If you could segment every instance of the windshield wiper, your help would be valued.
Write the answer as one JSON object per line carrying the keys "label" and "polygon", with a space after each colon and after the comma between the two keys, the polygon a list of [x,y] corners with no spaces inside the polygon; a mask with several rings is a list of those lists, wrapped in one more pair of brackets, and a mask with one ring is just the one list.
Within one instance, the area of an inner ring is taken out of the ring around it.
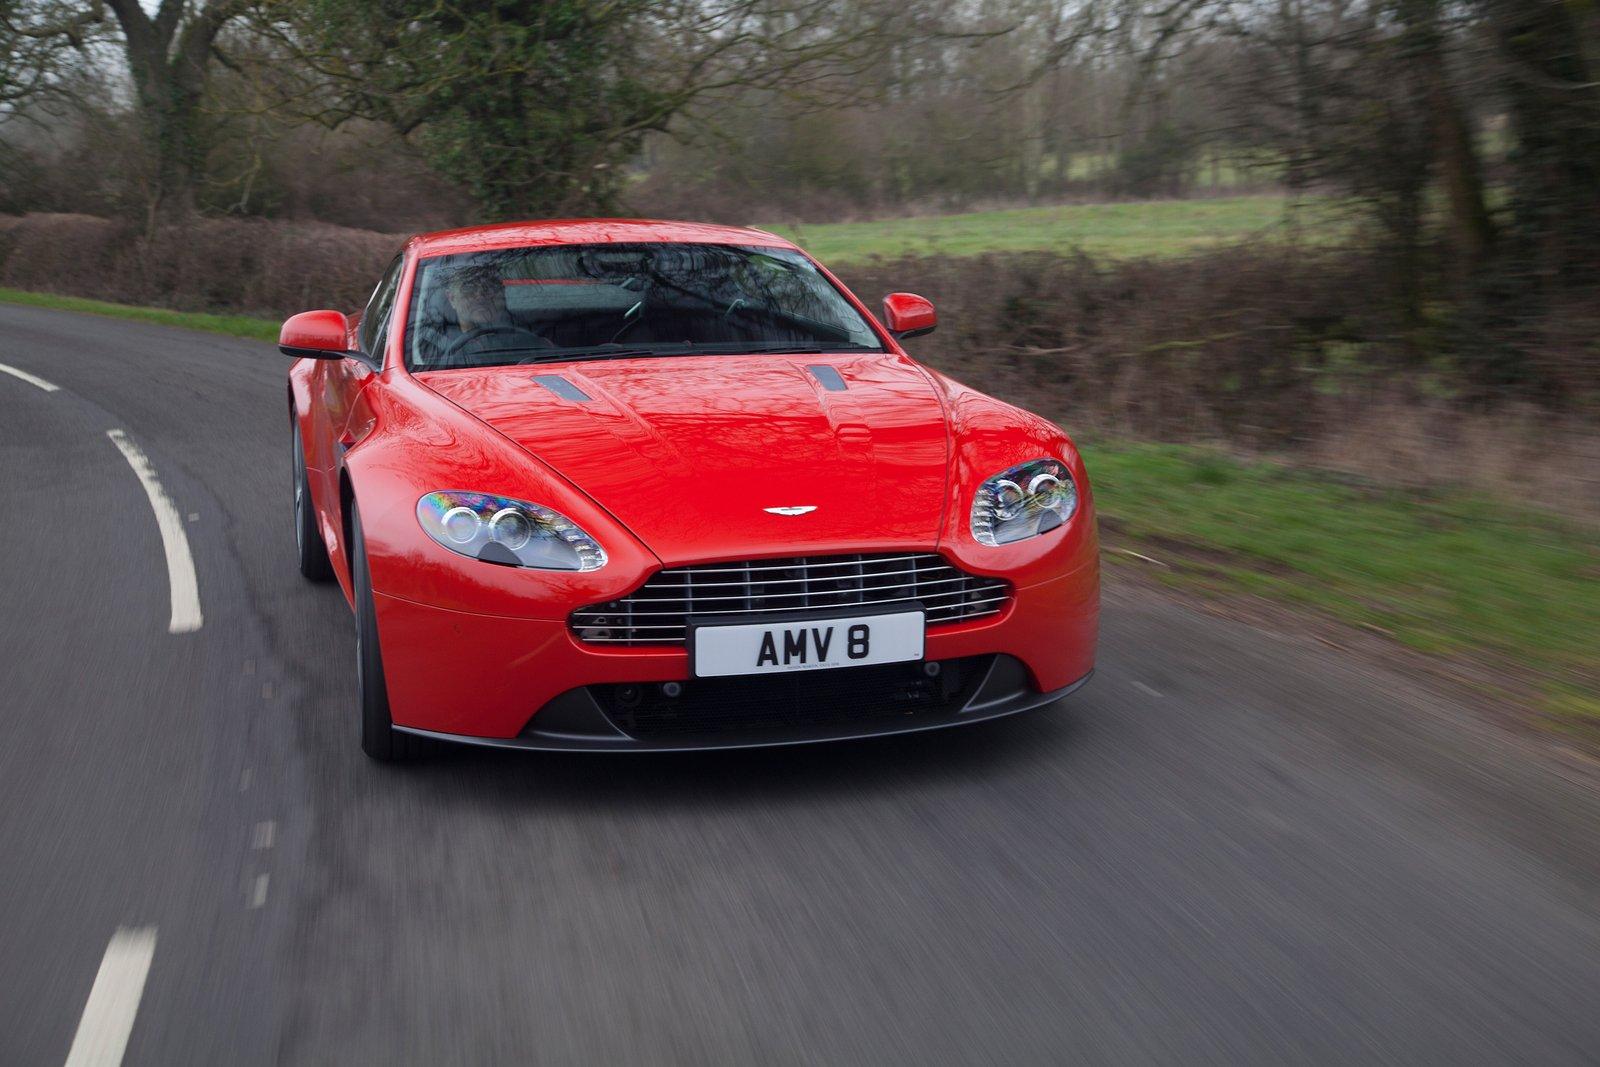
{"label": "windshield wiper", "polygon": [[533,355],[518,362],[524,364],[565,361],[600,360],[604,359],[649,357],[672,354],[678,354],[651,348],[633,348],[620,347],[612,348],[540,349]]}
{"label": "windshield wiper", "polygon": [[598,346],[505,350],[506,354],[516,353],[517,357],[485,365],[528,365],[553,362],[606,360],[610,359],[705,355],[810,354],[814,353],[882,350],[853,343],[825,344],[813,342],[715,342],[698,344],[691,342],[664,343],[650,347]]}
{"label": "windshield wiper", "polygon": [[697,353],[742,355],[747,354],[800,354],[863,351],[882,351],[880,349],[849,342],[830,343],[773,341],[775,342],[719,342],[695,346],[692,351]]}

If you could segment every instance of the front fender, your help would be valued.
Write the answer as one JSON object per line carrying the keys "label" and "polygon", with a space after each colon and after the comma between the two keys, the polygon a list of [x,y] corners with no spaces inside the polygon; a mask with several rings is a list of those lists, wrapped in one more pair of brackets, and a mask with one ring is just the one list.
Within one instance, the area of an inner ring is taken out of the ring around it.
{"label": "front fender", "polygon": [[[375,390],[369,388],[370,428],[344,455],[343,463],[361,518],[373,589],[386,595],[450,610],[528,619],[564,619],[574,604],[603,602],[629,592],[662,565],[652,552],[595,502],[530,453],[409,378],[398,374]],[[587,572],[550,571],[495,565],[454,553],[431,539],[419,525],[415,510],[420,497],[438,490],[460,490],[503,495],[545,505],[569,517],[601,543],[609,559],[601,569]]]}
{"label": "front fender", "polygon": [[[1089,478],[1081,455],[1065,431],[1042,418],[937,374],[933,375],[945,392],[951,435],[951,463],[940,548],[968,571],[1005,577],[1017,586],[1034,585],[1098,563],[1098,541],[1095,504]],[[991,546],[978,543],[970,530],[970,514],[976,492],[984,480],[1012,466],[1041,457],[1057,458],[1067,466],[1076,484],[1080,505],[1071,519],[1057,530],[1008,545]]]}

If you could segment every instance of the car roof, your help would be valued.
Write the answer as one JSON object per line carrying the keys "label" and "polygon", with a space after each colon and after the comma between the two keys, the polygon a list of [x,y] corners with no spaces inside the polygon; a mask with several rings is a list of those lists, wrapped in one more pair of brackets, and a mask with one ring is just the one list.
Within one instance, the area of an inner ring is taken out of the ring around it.
{"label": "car roof", "polygon": [[421,257],[535,245],[591,244],[622,242],[727,244],[795,248],[791,242],[760,229],[687,222],[644,219],[590,219],[532,220],[418,234],[410,239],[407,246]]}

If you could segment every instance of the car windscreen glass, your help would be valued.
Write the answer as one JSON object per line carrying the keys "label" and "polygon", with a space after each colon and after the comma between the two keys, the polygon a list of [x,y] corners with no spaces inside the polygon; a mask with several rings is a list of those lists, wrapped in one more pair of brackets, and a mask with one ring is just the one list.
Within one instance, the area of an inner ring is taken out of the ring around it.
{"label": "car windscreen glass", "polygon": [[419,370],[630,356],[882,350],[878,337],[857,310],[803,255],[785,249],[684,243],[620,243],[519,248],[433,257],[420,262],[411,302],[406,347],[408,367]]}

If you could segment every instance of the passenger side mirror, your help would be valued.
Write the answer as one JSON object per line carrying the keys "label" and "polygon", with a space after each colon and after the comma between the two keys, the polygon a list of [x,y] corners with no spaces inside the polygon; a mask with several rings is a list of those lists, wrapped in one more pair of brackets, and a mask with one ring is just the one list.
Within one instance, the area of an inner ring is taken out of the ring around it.
{"label": "passenger side mirror", "polygon": [[351,354],[349,347],[349,326],[347,318],[343,313],[332,310],[315,310],[296,314],[285,321],[280,331],[279,346],[281,353],[298,358],[339,359]]}
{"label": "passenger side mirror", "polygon": [[937,325],[937,317],[933,304],[925,298],[911,293],[898,292],[889,294],[883,300],[885,324],[891,333],[899,340],[931,333]]}

